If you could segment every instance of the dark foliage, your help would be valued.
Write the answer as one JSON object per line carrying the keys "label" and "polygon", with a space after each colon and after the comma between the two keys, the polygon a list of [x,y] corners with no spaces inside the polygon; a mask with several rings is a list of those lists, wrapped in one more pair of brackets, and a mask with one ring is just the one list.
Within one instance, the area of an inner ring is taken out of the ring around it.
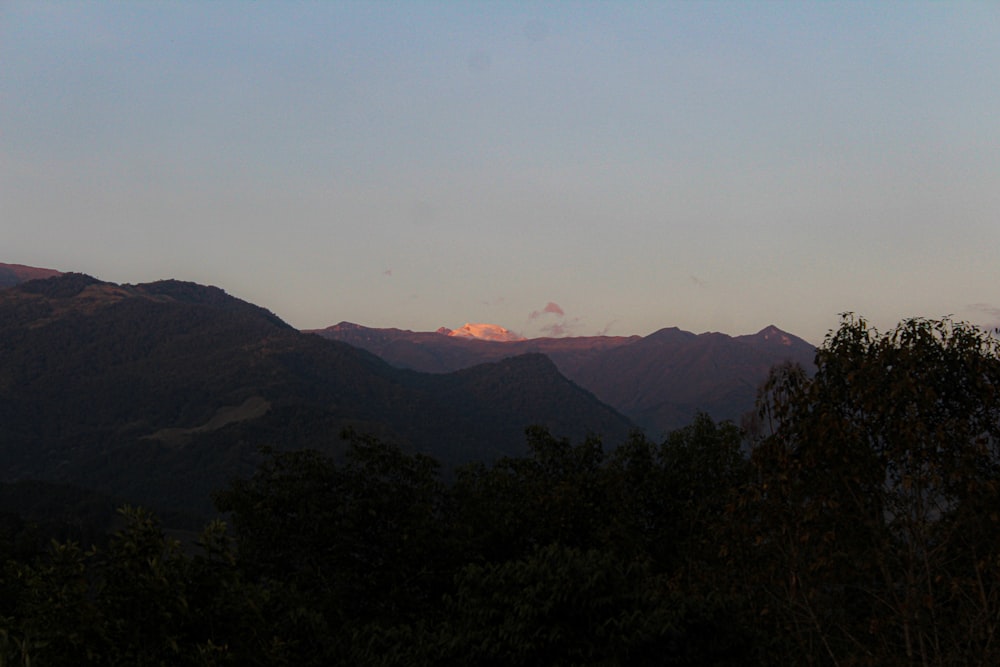
{"label": "dark foliage", "polygon": [[734,509],[729,539],[735,565],[748,573],[739,583],[756,617],[776,643],[767,648],[794,664],[935,665],[997,664],[1000,604],[1000,349],[997,340],[973,327],[950,321],[909,320],[881,335],[861,320],[847,315],[838,331],[831,333],[817,355],[818,374],[810,378],[794,366],[776,369],[762,396],[760,433],[752,454],[753,477]]}
{"label": "dark foliage", "polygon": [[[717,477],[713,454],[668,471],[664,466],[684,458],[685,446],[730,449],[732,432],[706,419],[659,447],[636,435],[610,458],[594,437],[576,446],[538,426],[528,431],[529,456],[505,459],[495,467],[470,466],[452,486],[439,481],[438,464],[426,455],[411,455],[371,437],[351,434],[349,449],[339,462],[315,451],[267,452],[255,475],[217,493],[218,507],[231,518],[231,535],[220,522],[211,524],[196,544],[186,549],[165,535],[148,512],[124,510],[124,526],[102,546],[88,551],[71,542],[54,542],[47,550],[19,550],[13,537],[1,586],[5,595],[0,615],[8,629],[0,638],[0,654],[8,661],[42,664],[391,664],[578,665],[739,664],[747,640],[722,596],[698,582],[690,562],[652,548],[676,526],[711,528],[711,521],[700,508],[724,497],[729,472]],[[678,500],[677,489],[657,483],[630,488],[629,470],[663,481],[670,477],[705,492],[704,501]],[[676,513],[666,523],[648,522],[657,507]],[[24,535],[28,527],[11,522],[8,535]]]}

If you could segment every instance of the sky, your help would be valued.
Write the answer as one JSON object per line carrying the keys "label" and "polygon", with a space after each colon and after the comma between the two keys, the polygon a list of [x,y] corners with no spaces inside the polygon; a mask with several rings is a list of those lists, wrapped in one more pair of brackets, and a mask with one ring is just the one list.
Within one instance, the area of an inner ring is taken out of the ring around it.
{"label": "sky", "polygon": [[745,335],[772,324],[817,344],[847,310],[886,330],[905,317],[944,317],[1000,327],[1000,3],[988,2],[135,2],[57,2],[0,1],[0,261],[85,273],[120,284],[172,278],[210,284],[269,309],[297,328],[322,328],[342,321],[423,331],[487,321],[526,335],[645,335],[664,327]]}

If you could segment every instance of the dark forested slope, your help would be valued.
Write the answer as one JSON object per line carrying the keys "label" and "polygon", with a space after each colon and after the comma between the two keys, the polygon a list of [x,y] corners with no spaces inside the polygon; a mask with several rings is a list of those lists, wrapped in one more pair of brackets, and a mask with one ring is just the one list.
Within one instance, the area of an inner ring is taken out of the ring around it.
{"label": "dark forested slope", "polygon": [[523,427],[538,422],[572,438],[596,432],[612,440],[623,438],[631,424],[624,418],[558,374],[552,365],[529,359],[437,377],[394,368],[366,351],[297,331],[266,310],[230,296],[218,288],[168,280],[144,285],[116,285],[76,273],[0,289],[0,473],[5,480],[36,478],[76,484],[160,507],[207,507],[208,492],[253,469],[259,445],[292,448],[308,446],[335,453],[343,444],[338,435],[346,427],[375,434],[413,450],[426,452],[451,463],[523,452]]}

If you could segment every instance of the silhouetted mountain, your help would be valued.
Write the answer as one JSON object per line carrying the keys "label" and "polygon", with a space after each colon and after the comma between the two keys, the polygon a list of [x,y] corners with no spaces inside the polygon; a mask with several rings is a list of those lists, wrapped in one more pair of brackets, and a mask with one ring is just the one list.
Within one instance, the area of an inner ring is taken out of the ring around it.
{"label": "silhouetted mountain", "polygon": [[578,438],[590,432],[603,433],[611,443],[625,437],[631,422],[563,377],[548,360],[528,357],[437,376],[399,369],[356,347],[296,331],[269,311],[230,296],[218,288],[171,280],[141,285],[116,285],[76,273],[0,289],[0,480],[37,479],[70,483],[156,507],[207,509],[209,492],[224,487],[230,478],[252,473],[261,444],[280,448],[315,447],[335,454],[345,446],[339,435],[344,427],[377,435],[452,463],[524,452],[523,428],[536,422],[550,426],[555,434]]}
{"label": "silhouetted mountain", "polygon": [[370,328],[347,322],[342,322],[325,329],[312,331],[322,337],[343,342],[368,350],[395,366],[430,373],[450,372],[481,363],[496,361],[521,354],[542,353],[553,359],[563,373],[563,361],[571,367],[605,351],[640,340],[640,336],[620,337],[605,336],[560,338],[540,338],[512,341],[494,341],[447,336],[450,330],[442,328],[435,332],[417,332],[392,328]]}
{"label": "silhouetted mountain", "polygon": [[[733,337],[719,333],[694,334],[675,329],[659,331],[628,346],[615,349],[600,357],[573,368],[563,369],[566,375],[646,428],[655,431],[665,431],[689,423],[700,409],[715,418],[737,420],[753,408],[759,387],[775,364],[785,361],[796,361],[809,368],[816,350],[805,341],[780,332],[789,344],[775,345],[760,335]],[[781,331],[772,326],[765,330]]]}
{"label": "silhouetted mountain", "polygon": [[757,390],[773,365],[785,361],[795,361],[811,368],[816,348],[805,341],[770,325],[756,334],[733,337],[719,333],[695,334],[675,327],[665,328],[644,337],[605,337],[541,338],[512,342],[455,339],[436,332],[415,332],[396,329],[373,329],[345,322],[316,332],[327,338],[343,341],[370,351],[396,366],[438,373],[529,352],[543,353],[551,358],[561,373],[656,436],[688,424],[700,409],[715,418],[737,420],[754,406]]}

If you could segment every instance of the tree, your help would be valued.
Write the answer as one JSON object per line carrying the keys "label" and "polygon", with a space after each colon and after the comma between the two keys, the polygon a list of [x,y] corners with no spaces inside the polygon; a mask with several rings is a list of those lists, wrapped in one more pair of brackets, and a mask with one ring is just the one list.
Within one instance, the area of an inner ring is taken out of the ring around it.
{"label": "tree", "polygon": [[467,566],[458,575],[458,592],[449,602],[453,620],[451,644],[455,664],[504,665],[572,665],[661,664],[680,637],[678,607],[665,602],[659,583],[650,576],[642,564],[624,562],[610,553],[552,544],[538,548],[524,558],[503,563]]}
{"label": "tree", "polygon": [[781,647],[793,654],[786,661],[807,664],[997,664],[1000,660],[1000,388],[1000,346],[996,339],[970,325],[950,320],[909,319],[881,335],[860,318],[845,314],[838,330],[829,334],[816,355],[817,373],[810,378],[799,366],[775,368],[761,396],[760,411],[764,432],[751,453],[754,476],[734,517],[734,545],[752,545],[740,553],[746,593],[753,609],[793,642]]}
{"label": "tree", "polygon": [[606,472],[611,517],[615,524],[614,542],[634,544],[634,548],[652,557],[658,571],[676,573],[680,570],[704,569],[698,561],[715,560],[718,550],[716,541],[719,524],[734,493],[745,482],[747,462],[741,450],[743,435],[741,430],[729,422],[716,423],[707,414],[699,413],[691,424],[670,433],[660,446],[651,442],[640,433],[636,433],[611,453]]}
{"label": "tree", "polygon": [[613,514],[608,509],[602,464],[605,458],[602,442],[591,436],[575,446],[569,439],[555,437],[544,427],[535,426],[526,429],[529,455],[521,458],[503,457],[488,468],[482,464],[469,465],[458,471],[453,491],[457,530],[473,551],[470,557],[494,561],[503,561],[524,556],[539,546],[554,544],[585,548],[598,542],[607,535],[607,525]]}
{"label": "tree", "polygon": [[98,658],[107,652],[103,618],[93,598],[88,580],[88,558],[93,555],[71,542],[63,543],[53,542],[45,556],[30,564],[11,560],[4,564],[4,571],[7,618],[0,617],[0,664],[17,664],[80,665],[97,664]]}
{"label": "tree", "polygon": [[717,424],[703,415],[659,446],[637,431],[607,456],[596,437],[575,445],[540,428],[528,429],[529,457],[499,460],[491,469],[481,465],[462,470],[454,488],[457,528],[471,546],[470,563],[457,576],[458,589],[447,604],[452,620],[448,628],[455,664],[742,664],[749,637],[735,624],[727,593],[713,589],[719,564],[714,540],[727,503],[744,478],[746,463],[740,452],[741,432],[729,423]]}
{"label": "tree", "polygon": [[313,450],[272,453],[251,479],[237,481],[215,497],[219,509],[231,515],[238,547],[238,566],[269,593],[266,612],[278,635],[286,639],[297,664],[335,664],[353,634],[370,625],[393,626],[425,617],[449,585],[455,567],[441,516],[445,490],[437,477],[437,462],[421,454],[410,455],[375,438],[351,434],[351,444],[342,464]]}
{"label": "tree", "polygon": [[246,585],[235,568],[224,525],[217,521],[207,526],[198,543],[198,554],[185,553],[180,544],[164,535],[155,516],[141,509],[125,507],[120,512],[125,525],[111,537],[107,550],[84,550],[72,542],[53,542],[48,551],[29,562],[8,561],[4,567],[6,601],[0,620],[0,664],[89,665],[227,665],[279,664],[280,652],[274,652],[271,631],[257,612],[261,597],[257,588]]}

